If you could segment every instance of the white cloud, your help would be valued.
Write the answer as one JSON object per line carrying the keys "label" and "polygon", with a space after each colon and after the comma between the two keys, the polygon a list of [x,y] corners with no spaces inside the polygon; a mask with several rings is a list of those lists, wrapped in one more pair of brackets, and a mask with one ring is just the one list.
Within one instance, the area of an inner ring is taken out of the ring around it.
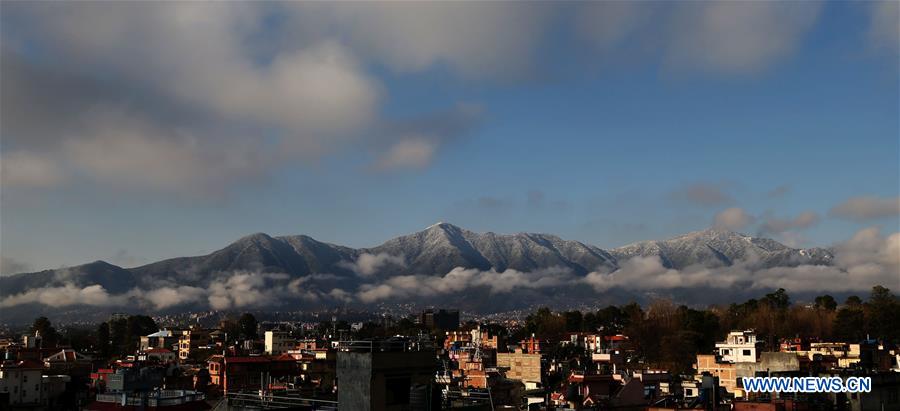
{"label": "white cloud", "polygon": [[590,2],[580,5],[575,22],[577,32],[591,43],[601,55],[609,60],[620,60],[625,52],[659,56],[662,63],[672,68],[731,74],[755,73],[768,68],[794,51],[817,20],[823,4],[819,2],[785,2],[755,1],[734,2],[721,1],[717,2]]}
{"label": "white cloud", "polygon": [[465,291],[470,288],[484,288],[495,294],[502,293],[508,293],[516,289],[536,289],[570,285],[577,281],[575,276],[568,268],[556,267],[530,272],[526,272],[510,269],[499,272],[494,270],[484,271],[458,267],[442,276],[414,275],[394,276],[382,282],[361,285],[355,296],[363,303],[370,303],[384,299],[409,297],[414,296],[430,296],[448,294]]}
{"label": "white cloud", "polygon": [[816,21],[823,4],[819,2],[772,2],[766,1],[720,2],[693,2],[679,3],[670,24],[668,48],[666,52],[668,63],[678,67],[725,72],[741,73],[756,72],[766,68],[774,62],[785,57],[793,51]]}
{"label": "white cloud", "polygon": [[734,207],[724,210],[716,214],[714,218],[713,226],[717,228],[725,229],[733,231],[739,231],[751,224],[756,219],[742,208]]}
{"label": "white cloud", "polygon": [[761,234],[781,234],[791,230],[801,230],[806,229],[815,225],[819,222],[819,218],[818,214],[812,211],[805,211],[793,218],[781,218],[768,214],[764,215],[760,230]]}
{"label": "white cloud", "polygon": [[93,110],[85,120],[89,125],[79,135],[64,142],[58,155],[69,162],[74,168],[98,181],[115,184],[121,187],[135,186],[163,190],[217,192],[234,183],[259,177],[269,163],[276,160],[273,152],[266,152],[244,140],[220,135],[214,145],[205,140],[210,136],[194,134],[189,130],[166,127],[117,109]]}
{"label": "white cloud", "polygon": [[297,2],[292,4],[299,25],[316,27],[321,32],[329,33],[336,31],[355,50],[370,59],[401,73],[419,71],[442,65],[448,66],[464,77],[501,79],[524,75],[531,69],[537,47],[554,14],[554,7],[549,4],[500,2],[444,2],[396,3],[384,2],[320,3]]}
{"label": "white cloud", "polygon": [[339,264],[343,267],[347,268],[362,276],[370,276],[377,273],[384,267],[389,266],[406,267],[405,259],[402,255],[396,256],[385,253],[372,254],[368,253],[361,253],[354,263],[344,261]]}
{"label": "white cloud", "polygon": [[142,293],[134,290],[133,294],[138,295],[147,300],[155,309],[160,310],[175,306],[202,301],[206,295],[206,290],[198,287],[184,286],[176,287],[163,287],[155,289]]}
{"label": "white cloud", "polygon": [[67,284],[63,286],[40,288],[29,290],[20,294],[9,296],[0,300],[0,307],[9,307],[22,304],[37,303],[53,307],[60,307],[74,305],[107,306],[116,305],[124,305],[128,300],[125,295],[116,296],[110,295],[103,286],[96,284],[85,287],[78,287],[72,284]]}
{"label": "white cloud", "polygon": [[55,186],[64,181],[66,176],[62,166],[55,160],[35,153],[23,151],[13,151],[0,154],[0,180],[4,186],[50,187]]}
{"label": "white cloud", "polygon": [[838,292],[867,290],[876,285],[895,286],[900,274],[900,232],[885,237],[881,236],[877,228],[869,228],[860,231],[849,240],[834,247],[834,265],[806,265],[757,269],[751,261],[741,261],[730,267],[709,268],[698,266],[687,267],[681,270],[666,268],[658,257],[636,257],[620,263],[622,268],[611,273],[590,273],[583,280],[600,292],[616,287],[632,290],[648,291],[681,288],[707,287],[717,289],[729,289],[738,285],[750,289],[763,289],[784,288],[790,291],[801,292],[825,291]]}
{"label": "white cloud", "polygon": [[900,215],[900,197],[893,197],[881,198],[873,196],[863,196],[851,198],[844,202],[836,206],[829,211],[831,215],[850,220],[862,221],[893,217]]}
{"label": "white cloud", "polygon": [[900,52],[900,2],[893,0],[884,0],[867,2],[871,18],[870,29],[868,35],[875,48],[883,49],[893,54]]}
{"label": "white cloud", "polygon": [[376,164],[377,168],[382,170],[411,168],[416,169],[426,168],[431,162],[434,155],[438,147],[437,143],[432,139],[420,137],[404,138],[394,144],[384,153],[380,157]]}

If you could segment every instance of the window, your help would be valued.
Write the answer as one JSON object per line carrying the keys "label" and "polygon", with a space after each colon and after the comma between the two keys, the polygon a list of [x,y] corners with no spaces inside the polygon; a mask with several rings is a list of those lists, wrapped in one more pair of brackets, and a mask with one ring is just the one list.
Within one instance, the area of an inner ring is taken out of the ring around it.
{"label": "window", "polygon": [[744,350],[743,351],[743,355],[746,356],[751,356],[752,354],[751,355],[751,350],[747,349],[746,349]]}

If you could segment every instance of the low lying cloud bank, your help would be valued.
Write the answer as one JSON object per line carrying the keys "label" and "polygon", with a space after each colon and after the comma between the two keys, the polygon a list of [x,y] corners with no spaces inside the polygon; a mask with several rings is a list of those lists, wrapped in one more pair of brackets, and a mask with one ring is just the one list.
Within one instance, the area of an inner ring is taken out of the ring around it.
{"label": "low lying cloud bank", "polygon": [[369,253],[364,253],[358,256],[355,262],[342,261],[339,265],[352,271],[362,276],[370,276],[380,271],[384,268],[389,266],[406,267],[406,262],[403,255],[393,255],[386,253],[371,254]]}
{"label": "low lying cloud bank", "polygon": [[747,261],[728,267],[711,268],[699,266],[688,267],[682,270],[665,268],[658,257],[637,257],[621,263],[621,269],[611,273],[590,273],[583,280],[600,292],[615,287],[637,290],[654,290],[686,287],[730,288],[739,285],[753,289],[783,288],[793,291],[862,291],[876,285],[896,286],[900,277],[900,232],[883,237],[877,228],[868,228],[858,232],[849,240],[834,247],[834,260],[832,265],[802,265],[794,267],[755,268],[752,261]]}
{"label": "low lying cloud bank", "polygon": [[370,303],[381,300],[393,298],[403,298],[417,296],[430,296],[455,293],[464,291],[470,288],[487,288],[492,293],[506,293],[518,288],[527,288],[534,289],[554,287],[569,285],[580,281],[571,270],[557,267],[529,272],[523,272],[511,269],[499,272],[493,270],[485,271],[458,267],[443,276],[409,275],[391,277],[384,282],[362,285],[356,294],[356,298],[363,303]]}
{"label": "low lying cloud bank", "polygon": [[[783,288],[795,292],[840,292],[863,291],[879,284],[897,288],[900,277],[900,232],[883,236],[877,228],[868,228],[858,232],[849,240],[835,246],[833,265],[803,265],[792,267],[758,268],[752,260],[726,267],[713,268],[694,266],[679,270],[665,267],[658,256],[636,257],[620,262],[620,268],[612,272],[592,272],[582,277],[565,267],[554,267],[528,272],[509,269],[503,271],[456,268],[443,275],[401,275],[379,280],[371,276],[391,265],[404,266],[403,256],[362,254],[356,261],[346,263],[359,275],[355,279],[324,273],[295,278],[283,273],[235,272],[225,273],[205,287],[178,285],[167,285],[149,290],[134,289],[120,294],[111,294],[100,284],[77,287],[68,275],[58,279],[68,281],[64,285],[34,289],[0,299],[0,308],[32,303],[55,307],[82,305],[101,307],[136,305],[150,309],[163,310],[183,305],[205,306],[217,310],[267,307],[301,302],[323,304],[369,304],[384,300],[429,297],[465,292],[474,289],[486,290],[493,294],[505,294],[516,290],[590,286],[599,294],[614,288],[636,291],[651,291],[684,288],[728,289],[738,287],[749,289],[766,289]],[[364,281],[334,287],[350,280]]]}

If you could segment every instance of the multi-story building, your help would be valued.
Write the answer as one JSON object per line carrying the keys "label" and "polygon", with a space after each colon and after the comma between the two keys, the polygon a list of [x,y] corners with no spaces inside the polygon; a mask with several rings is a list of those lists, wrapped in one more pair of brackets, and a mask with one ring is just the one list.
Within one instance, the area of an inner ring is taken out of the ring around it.
{"label": "multi-story building", "polygon": [[43,368],[41,364],[36,362],[26,360],[24,361],[6,361],[0,364],[0,392],[8,395],[10,406],[39,406],[44,404],[45,398],[43,391],[42,380],[42,374]]}
{"label": "multi-story building", "polygon": [[440,393],[435,387],[435,374],[437,367],[434,350],[401,342],[385,341],[387,342],[346,342],[340,345],[337,353],[338,411],[411,410],[440,410]]}
{"label": "multi-story building", "polygon": [[140,338],[140,350],[147,350],[153,348],[172,348],[178,341],[179,337],[171,330],[160,330],[156,332]]}
{"label": "multi-story building", "polygon": [[459,310],[447,310],[441,309],[436,311],[432,309],[427,309],[422,312],[419,317],[419,323],[429,329],[452,330],[459,328]]}
{"label": "multi-story building", "polygon": [[298,376],[296,361],[291,357],[245,356],[229,356],[213,355],[208,361],[208,368],[211,384],[215,385],[224,392],[236,392],[246,390],[258,390],[265,387],[266,382],[273,382],[288,377]]}
{"label": "multi-story building", "polygon": [[748,330],[746,331],[733,331],[728,334],[725,342],[716,343],[716,349],[722,361],[731,363],[740,362],[756,362],[758,349],[761,342],[757,341],[755,332]]}
{"label": "multi-story building", "polygon": [[184,361],[190,358],[191,352],[199,348],[210,344],[210,334],[208,331],[198,327],[192,327],[191,329],[183,330],[179,337],[178,348],[178,356],[180,360]]}
{"label": "multi-story building", "polygon": [[537,352],[526,352],[521,349],[517,349],[513,352],[509,353],[497,353],[496,365],[498,369],[506,370],[505,374],[507,378],[520,381],[525,384],[527,390],[540,388],[542,372],[541,363],[541,354]]}
{"label": "multi-story building", "polygon": [[737,383],[737,371],[734,362],[723,362],[718,359],[716,355],[709,355],[697,354],[696,372],[697,376],[701,376],[707,374],[714,377],[718,377],[719,384],[729,392],[733,394],[737,397],[743,397],[743,390],[738,390]]}
{"label": "multi-story building", "polygon": [[178,357],[176,353],[169,349],[165,348],[151,348],[151,349],[139,352],[137,358],[140,361],[152,361],[163,364],[176,363]]}
{"label": "multi-story building", "polygon": [[264,335],[264,353],[267,355],[280,355],[295,348],[296,342],[291,336],[289,332],[283,331],[266,331]]}

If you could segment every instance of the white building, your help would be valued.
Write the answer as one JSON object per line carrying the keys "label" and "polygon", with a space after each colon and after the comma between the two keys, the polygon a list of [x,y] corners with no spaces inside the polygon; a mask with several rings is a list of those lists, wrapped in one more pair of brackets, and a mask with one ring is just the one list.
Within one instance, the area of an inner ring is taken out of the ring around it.
{"label": "white building", "polygon": [[282,331],[266,331],[265,334],[264,353],[267,355],[279,355],[293,349],[296,343],[291,337],[290,333]]}
{"label": "white building", "polygon": [[755,333],[751,330],[745,331],[733,331],[728,334],[725,342],[720,342],[715,345],[719,356],[723,362],[737,363],[738,362],[756,362],[758,353],[758,343]]}
{"label": "white building", "polygon": [[0,392],[9,394],[9,405],[17,406],[42,405],[44,401],[42,378],[42,372],[43,368],[41,364],[31,361],[8,361],[0,365]]}

